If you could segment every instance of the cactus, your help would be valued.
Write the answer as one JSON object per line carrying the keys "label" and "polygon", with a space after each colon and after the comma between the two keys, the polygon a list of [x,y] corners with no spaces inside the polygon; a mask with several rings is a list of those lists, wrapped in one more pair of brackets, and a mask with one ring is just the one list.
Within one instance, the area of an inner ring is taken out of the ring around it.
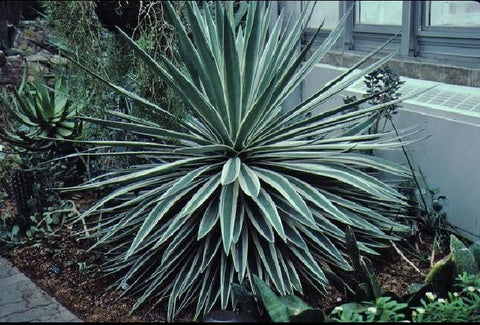
{"label": "cactus", "polygon": [[17,213],[17,218],[24,220],[28,217],[31,209],[27,201],[31,198],[33,191],[34,181],[34,177],[33,173],[25,170],[19,169],[14,169],[8,176],[7,182],[8,186],[7,191],[13,202],[15,202]]}

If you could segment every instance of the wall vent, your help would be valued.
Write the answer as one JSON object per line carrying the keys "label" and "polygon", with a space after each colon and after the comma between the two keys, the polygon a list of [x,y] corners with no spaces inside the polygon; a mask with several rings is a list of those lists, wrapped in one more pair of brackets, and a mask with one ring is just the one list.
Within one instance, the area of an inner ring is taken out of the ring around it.
{"label": "wall vent", "polygon": [[[409,99],[403,102],[438,110],[463,114],[480,118],[480,89],[471,87],[454,85],[430,81],[421,80],[403,77],[399,79],[405,82],[399,90],[402,95],[407,96],[414,92],[427,89],[435,85],[436,87],[414,98]],[[361,80],[350,86],[345,90],[349,91],[364,94],[367,88],[362,78]]]}

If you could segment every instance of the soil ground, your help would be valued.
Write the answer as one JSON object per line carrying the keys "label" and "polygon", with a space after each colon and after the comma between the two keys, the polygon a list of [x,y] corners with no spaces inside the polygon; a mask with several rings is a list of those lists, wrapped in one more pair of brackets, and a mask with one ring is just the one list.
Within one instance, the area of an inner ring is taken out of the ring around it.
{"label": "soil ground", "polygon": [[[146,305],[129,316],[129,312],[135,301],[132,297],[117,299],[119,293],[108,288],[112,280],[102,274],[100,267],[102,260],[101,252],[93,250],[87,251],[91,243],[84,240],[80,241],[71,236],[71,228],[64,227],[59,236],[37,240],[19,247],[1,252],[5,256],[17,267],[41,287],[55,297],[58,301],[85,321],[92,322],[165,322],[165,311],[161,306],[151,307]],[[385,292],[392,292],[400,296],[408,292],[408,288],[415,283],[422,283],[430,267],[428,262],[417,259],[406,250],[401,250],[405,255],[421,272],[420,274],[410,265],[393,249],[383,251],[381,256],[371,258],[379,280]],[[329,288],[327,296],[313,295],[301,297],[308,303],[314,307],[324,310],[330,309],[337,305],[346,302],[346,297],[334,288]],[[424,256],[428,258],[431,253],[432,243],[432,237],[427,235],[421,243],[417,243],[419,252]],[[188,311],[175,321],[181,322],[191,322],[193,318],[193,311]],[[440,259],[444,254],[436,255],[436,260]]]}

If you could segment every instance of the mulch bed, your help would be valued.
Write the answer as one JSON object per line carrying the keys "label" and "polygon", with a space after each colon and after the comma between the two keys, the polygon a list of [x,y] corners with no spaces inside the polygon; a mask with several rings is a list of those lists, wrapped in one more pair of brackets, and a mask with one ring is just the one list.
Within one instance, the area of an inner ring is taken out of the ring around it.
{"label": "mulch bed", "polygon": [[[92,243],[85,240],[80,241],[71,236],[71,227],[64,227],[59,236],[37,240],[25,245],[13,249],[0,251],[6,257],[17,267],[41,287],[48,292],[67,308],[85,321],[90,322],[165,322],[166,310],[160,305],[153,308],[146,304],[129,316],[129,312],[136,299],[128,297],[117,299],[119,293],[109,288],[113,280],[103,275],[100,269],[102,258],[101,252],[95,250],[87,251]],[[415,283],[422,283],[430,268],[429,263],[417,259],[406,250],[401,250],[409,260],[414,263],[421,272],[421,275],[411,266],[392,248],[383,252],[380,257],[370,257],[375,268],[379,281],[385,292],[392,292],[400,296],[408,292],[409,287]],[[312,306],[326,311],[346,301],[345,295],[330,286],[326,296],[314,295],[309,295],[302,298]],[[417,243],[418,249],[426,258],[430,255],[432,246],[432,236],[424,236],[422,243]],[[192,322],[194,310],[190,309],[183,313],[176,321],[181,322]],[[436,260],[442,258],[446,253],[441,253],[436,255]]]}

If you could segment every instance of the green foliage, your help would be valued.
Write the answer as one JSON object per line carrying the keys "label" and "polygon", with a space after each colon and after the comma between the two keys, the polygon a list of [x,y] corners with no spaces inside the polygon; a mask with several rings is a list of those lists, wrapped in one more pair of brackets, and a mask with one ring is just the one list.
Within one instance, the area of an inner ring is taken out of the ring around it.
{"label": "green foliage", "polygon": [[288,322],[293,317],[298,315],[307,310],[311,309],[311,307],[298,297],[294,295],[282,296],[277,296],[264,281],[257,276],[253,275],[255,286],[261,297],[261,300],[270,317],[273,322]]}
{"label": "green foliage", "polygon": [[425,280],[427,284],[431,283],[435,291],[442,295],[444,295],[453,288],[455,278],[459,275],[465,272],[469,274],[479,274],[479,260],[476,259],[476,248],[479,244],[472,244],[469,249],[465,244],[452,234],[450,237],[450,253],[445,257],[434,265],[431,269]]}
{"label": "green foliage", "polygon": [[36,213],[30,216],[32,223],[26,230],[25,233],[27,239],[32,239],[40,237],[50,237],[54,235],[59,231],[60,231],[65,221],[72,218],[76,217],[79,213],[74,202],[70,200],[64,201],[63,200],[58,202],[59,206],[50,206],[42,213]]}
{"label": "green foliage", "polygon": [[[95,1],[68,2],[64,3],[56,1],[43,1],[43,6],[49,27],[50,42],[59,47],[61,52],[86,65],[104,78],[151,99],[172,113],[172,117],[156,115],[154,120],[165,126],[176,128],[177,120],[185,117],[185,107],[172,91],[166,88],[164,81],[137,56],[132,55],[124,40],[103,27],[95,12],[97,5]],[[73,91],[72,97],[83,104],[82,115],[104,118],[106,110],[112,109],[137,116],[143,116],[142,107],[138,107],[124,96],[113,91],[106,84],[91,76],[70,60],[66,66],[59,65],[55,67],[55,73],[66,75],[66,82]],[[139,46],[156,58],[166,54],[176,65],[177,47],[172,26],[166,21],[162,1],[139,2],[138,22],[130,36],[136,39]],[[81,139],[90,139],[94,137],[113,138],[102,129],[92,128],[84,128]],[[183,2],[177,2],[173,5],[182,12],[184,6]],[[122,1],[111,3],[121,12]]]}
{"label": "green foliage", "polygon": [[3,164],[0,168],[0,178],[3,189],[7,194],[7,198],[15,205],[15,213],[9,213],[3,216],[3,227],[0,237],[3,241],[15,244],[40,237],[53,236],[62,226],[66,218],[72,218],[78,216],[78,212],[73,201],[64,201],[53,192],[47,190],[53,183],[54,177],[51,173],[52,169],[48,168],[44,169],[34,168],[33,165],[36,161],[31,159],[25,154],[18,155],[9,154],[7,156],[8,162]]}
{"label": "green foliage", "polygon": [[[348,225],[354,231],[361,254],[373,254],[391,240],[396,240],[409,229],[399,223],[407,206],[405,198],[389,185],[375,177],[374,171],[380,171],[399,177],[410,177],[409,170],[397,164],[362,153],[374,149],[390,149],[405,144],[394,133],[366,135],[362,132],[374,122],[377,111],[383,109],[384,103],[346,114],[341,113],[369,99],[333,108],[315,116],[305,117],[319,104],[356,81],[350,75],[375,52],[329,83],[310,98],[285,112],[282,104],[342,34],[346,15],[320,47],[306,59],[313,43],[313,38],[298,56],[294,55],[307,24],[310,4],[298,20],[287,23],[282,12],[268,36],[272,6],[270,2],[249,2],[245,24],[236,25],[232,1],[199,8],[195,2],[186,2],[186,11],[191,30],[190,36],[171,4],[163,2],[176,31],[183,68],[179,68],[167,57],[159,55],[158,62],[125,33],[121,34],[134,51],[188,106],[190,116],[174,131],[155,122],[158,115],[171,116],[169,112],[151,100],[112,83],[82,65],[85,71],[98,78],[139,106],[145,107],[145,119],[112,111],[115,120],[84,117],[84,121],[125,132],[137,141],[102,141],[89,143],[122,148],[116,154],[144,158],[147,162],[108,173],[80,186],[63,189],[69,191],[106,188],[111,191],[82,214],[81,218],[102,214],[102,222],[91,230],[98,244],[113,247],[107,266],[108,271],[119,276],[117,283],[125,294],[140,293],[133,310],[148,299],[168,303],[168,320],[172,319],[187,306],[196,302],[196,316],[207,312],[217,303],[224,309],[230,304],[233,280],[248,281],[252,288],[254,275],[268,282],[282,297],[303,292],[305,284],[321,293],[329,283],[324,271],[329,266],[345,270],[353,269],[345,257],[345,231]],[[388,56],[362,70],[365,75],[376,69],[393,56]]]}
{"label": "green foliage", "polygon": [[421,307],[416,307],[412,314],[412,322],[476,322],[480,321],[480,277],[476,274],[468,274],[465,272],[456,278],[455,291],[448,293],[448,298],[438,298],[435,294],[429,293],[426,300],[422,298]]}
{"label": "green foliage", "polygon": [[480,267],[480,241],[477,241],[473,243],[469,246],[469,249],[473,255],[476,262],[478,267]]}
{"label": "green foliage", "polygon": [[335,308],[328,317],[328,321],[333,322],[397,322],[405,320],[405,314],[401,312],[408,306],[406,303],[400,303],[390,297],[377,297],[374,302],[352,303],[344,304]]}
{"label": "green foliage", "polygon": [[347,227],[346,234],[346,249],[352,262],[354,268],[353,273],[354,275],[360,282],[356,290],[355,295],[357,301],[365,301],[374,300],[382,295],[382,289],[376,277],[372,262],[364,256],[361,256],[357,241],[354,233],[351,227]]}
{"label": "green foliage", "polygon": [[466,245],[453,235],[450,235],[450,249],[452,256],[453,261],[456,267],[456,273],[461,274],[465,272],[469,274],[475,274],[479,272],[479,269],[473,253]]}
{"label": "green foliage", "polygon": [[1,103],[10,115],[9,123],[0,129],[0,139],[17,148],[29,151],[45,151],[54,150],[57,146],[57,140],[72,139],[79,133],[79,124],[73,120],[76,113],[76,107],[72,103],[68,96],[68,90],[60,77],[55,81],[53,90],[49,86],[43,77],[37,76],[33,83],[27,82],[26,78],[27,74],[27,70],[25,69],[24,77],[19,89],[10,93],[4,92],[0,95]]}

